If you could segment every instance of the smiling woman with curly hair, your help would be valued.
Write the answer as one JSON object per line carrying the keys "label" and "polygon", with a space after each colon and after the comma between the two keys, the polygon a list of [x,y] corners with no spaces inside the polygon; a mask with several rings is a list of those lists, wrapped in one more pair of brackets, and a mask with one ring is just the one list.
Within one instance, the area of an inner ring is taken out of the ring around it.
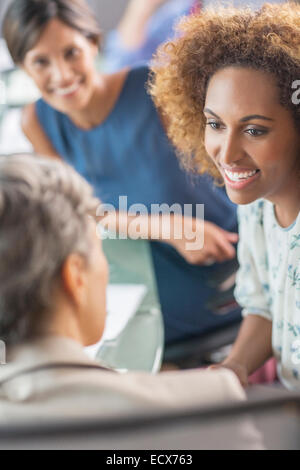
{"label": "smiling woman with curly hair", "polygon": [[233,349],[222,365],[235,371],[243,385],[247,384],[248,376],[273,355],[277,361],[279,378],[289,388],[300,389],[300,170],[300,6],[295,3],[286,3],[281,5],[266,4],[258,13],[246,9],[238,10],[234,8],[210,10],[182,21],[179,27],[180,37],[160,48],[155,60],[150,88],[153,97],[164,116],[169,135],[179,152],[185,165],[199,172],[207,172],[225,183],[228,195],[233,202],[239,204],[239,227],[240,239],[238,251],[240,265],[235,292],[236,299],[243,308],[244,321]]}
{"label": "smiling woman with curly hair", "polygon": [[[291,110],[296,121],[300,124],[300,108],[293,105],[291,98],[292,92],[291,84],[300,77],[299,69],[300,53],[300,6],[291,3],[282,5],[265,5],[258,13],[248,8],[241,10],[230,8],[207,9],[205,12],[184,18],[177,27],[181,37],[160,47],[152,64],[153,75],[150,85],[150,91],[158,108],[160,108],[168,121],[168,135],[181,153],[182,161],[186,168],[210,173],[218,179],[220,174],[205,151],[204,140],[206,121],[203,111],[208,83],[216,71],[230,65],[242,65],[271,73],[275,78],[280,91],[280,100],[283,106]],[[249,90],[249,94],[256,90]]]}

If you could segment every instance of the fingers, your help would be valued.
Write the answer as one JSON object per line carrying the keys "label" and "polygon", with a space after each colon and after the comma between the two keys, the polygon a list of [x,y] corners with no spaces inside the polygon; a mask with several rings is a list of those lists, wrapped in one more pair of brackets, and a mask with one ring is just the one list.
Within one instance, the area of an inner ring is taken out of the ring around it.
{"label": "fingers", "polygon": [[177,249],[187,262],[191,264],[205,265],[208,266],[213,264],[216,262],[223,262],[234,257],[235,255],[235,249],[229,244],[225,243],[220,245],[214,242],[210,242],[200,250],[194,251],[186,250],[183,248],[177,246]]}
{"label": "fingers", "polygon": [[227,240],[223,238],[219,239],[218,238],[217,244],[218,242],[219,251],[220,255],[219,258],[221,261],[225,261],[225,260],[234,258],[236,253],[235,247]]}
{"label": "fingers", "polygon": [[227,239],[228,240],[232,242],[233,243],[237,243],[239,239],[239,237],[238,233],[228,232],[225,231],[225,235]]}
{"label": "fingers", "polygon": [[206,242],[203,249],[204,253],[203,252],[202,257],[205,252],[205,257],[204,261],[211,264],[211,260],[214,260],[214,262],[223,262],[229,259],[232,259],[235,255],[235,248],[231,244],[231,243],[226,240],[222,237],[222,238],[218,237],[218,238]]}
{"label": "fingers", "polygon": [[[190,245],[190,240],[183,239],[179,240],[171,240],[170,242],[179,252],[188,263],[208,266],[217,262],[219,263],[224,262],[233,258],[236,256],[236,251],[234,245],[238,240],[238,233],[229,232],[210,222],[205,222],[204,245],[202,249],[194,251],[186,248],[188,242]],[[180,224],[182,224],[182,219],[180,219]]]}
{"label": "fingers", "polygon": [[235,374],[239,380],[240,383],[243,388],[246,388],[248,385],[248,380],[247,375],[244,369],[242,368],[232,367],[223,363],[219,363],[221,364],[216,364],[212,365],[207,369],[210,370],[219,370],[223,368],[230,370],[235,373]]}
{"label": "fingers", "polygon": [[238,234],[226,231],[216,226],[210,228],[209,233],[205,235],[204,248],[206,248],[207,252],[210,256],[210,257],[214,257],[217,262],[223,262],[230,259],[234,258],[236,254],[236,248],[232,245],[238,241]]}

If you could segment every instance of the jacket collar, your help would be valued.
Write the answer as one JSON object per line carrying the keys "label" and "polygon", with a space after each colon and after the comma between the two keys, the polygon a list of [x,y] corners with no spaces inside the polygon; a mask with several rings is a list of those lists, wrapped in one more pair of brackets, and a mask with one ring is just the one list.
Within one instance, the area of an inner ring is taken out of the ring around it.
{"label": "jacket collar", "polygon": [[27,368],[54,363],[65,363],[92,364],[97,365],[97,362],[92,360],[85,354],[84,349],[81,344],[69,338],[60,336],[46,336],[20,345],[9,350],[7,356],[7,364],[0,366],[0,381],[13,374],[18,373]]}

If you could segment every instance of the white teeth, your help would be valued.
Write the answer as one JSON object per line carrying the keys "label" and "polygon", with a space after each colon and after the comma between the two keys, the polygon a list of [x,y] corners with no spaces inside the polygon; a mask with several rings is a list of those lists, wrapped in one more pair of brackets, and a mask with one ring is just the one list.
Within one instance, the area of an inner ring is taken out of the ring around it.
{"label": "white teeth", "polygon": [[229,179],[230,179],[233,181],[239,181],[243,179],[247,179],[251,177],[255,174],[257,170],[255,170],[247,172],[239,173],[235,172],[231,172],[227,170],[224,170]]}
{"label": "white teeth", "polygon": [[58,88],[57,87],[56,92],[59,96],[63,96],[74,92],[79,88],[79,83],[74,83],[74,84],[66,88]]}

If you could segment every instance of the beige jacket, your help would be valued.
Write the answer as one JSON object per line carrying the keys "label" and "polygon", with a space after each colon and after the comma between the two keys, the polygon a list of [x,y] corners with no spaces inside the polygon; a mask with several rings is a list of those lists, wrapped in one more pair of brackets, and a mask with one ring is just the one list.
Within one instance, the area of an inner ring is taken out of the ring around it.
{"label": "beige jacket", "polygon": [[47,337],[15,349],[8,359],[6,365],[0,366],[0,382],[8,379],[0,388],[0,421],[16,419],[54,418],[112,416],[156,409],[167,410],[219,404],[231,401],[245,400],[245,394],[236,376],[226,369],[217,371],[198,370],[161,373],[157,375],[141,372],[119,373],[100,369],[76,368],[54,368],[27,373],[11,378],[15,374],[33,367],[53,363],[87,365],[97,365],[85,353],[81,345],[72,340],[61,337]]}

